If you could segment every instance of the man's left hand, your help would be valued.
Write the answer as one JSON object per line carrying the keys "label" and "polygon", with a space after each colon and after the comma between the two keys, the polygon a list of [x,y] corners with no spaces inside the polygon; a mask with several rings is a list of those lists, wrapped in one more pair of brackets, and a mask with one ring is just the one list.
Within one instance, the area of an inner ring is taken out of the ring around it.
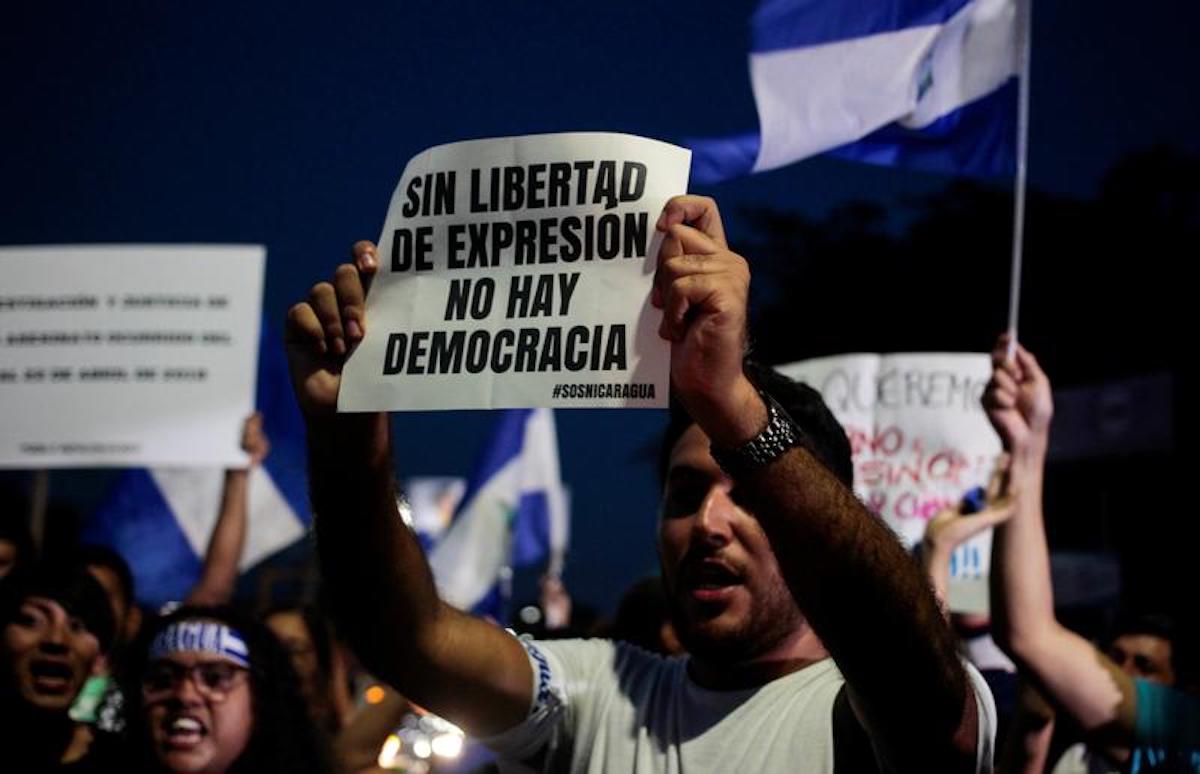
{"label": "man's left hand", "polygon": [[659,335],[673,342],[671,369],[672,386],[694,419],[716,444],[733,448],[755,436],[766,425],[766,407],[743,372],[750,273],[746,260],[728,249],[716,203],[711,198],[687,195],[673,198],[666,205],[656,227],[666,234],[661,248],[651,303],[664,311]]}

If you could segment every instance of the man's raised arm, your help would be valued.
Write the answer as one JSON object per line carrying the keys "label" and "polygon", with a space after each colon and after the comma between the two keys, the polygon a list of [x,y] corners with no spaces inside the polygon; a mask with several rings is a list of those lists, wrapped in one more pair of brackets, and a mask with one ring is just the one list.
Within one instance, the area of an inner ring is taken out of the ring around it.
{"label": "man's raised arm", "polygon": [[[737,497],[759,518],[776,554],[793,596],[847,679],[854,708],[880,750],[895,770],[975,771],[977,722],[975,698],[957,654],[954,638],[943,619],[927,579],[887,527],[808,451],[798,446],[761,468],[734,480]],[[673,341],[672,387],[716,448],[736,449],[757,435],[768,423],[768,408],[742,370],[749,277],[747,263],[728,249],[714,202],[690,195],[671,200],[657,226],[666,232],[652,301],[664,310],[662,334]]]}
{"label": "man's raised arm", "polygon": [[332,280],[314,285],[307,300],[289,309],[285,338],[292,381],[307,424],[311,492],[322,578],[338,623],[364,664],[410,698],[480,737],[508,729],[524,719],[531,704],[532,672],[521,644],[501,629],[452,608],[440,600],[421,547],[398,513],[386,414],[337,414],[336,406],[342,368],[349,351],[361,340],[365,330],[365,287],[379,264],[373,244],[359,241],[354,248],[354,263],[339,266]]}

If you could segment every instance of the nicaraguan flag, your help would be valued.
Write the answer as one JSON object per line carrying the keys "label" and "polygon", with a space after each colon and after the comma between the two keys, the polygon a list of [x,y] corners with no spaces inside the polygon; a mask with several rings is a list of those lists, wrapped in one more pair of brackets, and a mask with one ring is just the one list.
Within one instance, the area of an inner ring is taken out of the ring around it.
{"label": "nicaraguan flag", "polygon": [[501,621],[507,592],[502,577],[506,568],[529,566],[546,560],[550,573],[560,573],[568,539],[567,497],[561,481],[554,415],[550,409],[504,410],[471,475],[452,523],[430,551],[429,561],[442,598],[459,609],[489,614]]}
{"label": "nicaraguan flag", "polygon": [[[183,600],[198,580],[209,539],[219,511],[223,476],[223,469],[195,468],[141,468],[124,471],[110,490],[108,496],[85,524],[81,538],[85,542],[109,546],[121,554],[132,567],[139,603],[157,609],[167,602]],[[256,404],[263,415],[264,429],[272,448],[263,465],[255,469],[250,476],[247,534],[240,567],[246,569],[303,536],[310,521],[307,496],[305,436],[301,417],[290,386],[282,343],[265,322],[261,327]]]}
{"label": "nicaraguan flag", "polygon": [[1027,0],[761,0],[751,22],[750,75],[759,118],[760,131],[734,137],[688,141],[693,151],[692,179],[705,184],[777,168],[820,153],[877,164],[912,166],[933,171],[990,176],[1009,174],[1015,169],[1018,56]]}

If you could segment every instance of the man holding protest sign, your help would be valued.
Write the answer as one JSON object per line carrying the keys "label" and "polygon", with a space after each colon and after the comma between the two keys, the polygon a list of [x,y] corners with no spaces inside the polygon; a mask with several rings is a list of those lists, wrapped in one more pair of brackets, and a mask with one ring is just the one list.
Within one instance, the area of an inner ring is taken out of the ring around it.
{"label": "man holding protest sign", "polygon": [[597,641],[527,644],[440,601],[417,540],[398,519],[386,414],[336,414],[345,357],[366,332],[365,287],[380,263],[371,243],[356,244],[354,258],[289,312],[287,343],[294,385],[308,424],[312,491],[323,574],[347,635],[366,664],[419,703],[486,738],[505,758],[572,770],[834,771],[834,764],[854,770],[990,771],[994,710],[981,677],[962,663],[927,581],[889,530],[861,505],[831,468],[849,467],[844,435],[839,460],[820,449],[840,447],[818,436],[834,421],[814,394],[806,411],[789,416],[777,403],[778,377],[752,381],[744,367],[749,271],[746,262],[728,249],[715,202],[683,195],[670,200],[656,226],[664,237],[651,302],[663,312],[659,334],[672,342],[670,384],[686,415],[670,448],[659,536],[664,579],[688,659],[665,660],[626,645]]}

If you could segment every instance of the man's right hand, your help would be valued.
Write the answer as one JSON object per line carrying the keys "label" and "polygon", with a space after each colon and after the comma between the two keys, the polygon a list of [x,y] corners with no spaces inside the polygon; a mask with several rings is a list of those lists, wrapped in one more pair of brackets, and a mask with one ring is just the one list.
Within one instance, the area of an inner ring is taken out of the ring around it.
{"label": "man's right hand", "polygon": [[368,241],[359,241],[352,248],[352,263],[341,264],[335,271],[332,280],[314,285],[307,300],[296,304],[288,312],[284,337],[293,387],[302,410],[309,419],[335,414],[342,369],[349,352],[360,342],[365,332],[365,304],[366,290],[379,265],[375,245]]}

